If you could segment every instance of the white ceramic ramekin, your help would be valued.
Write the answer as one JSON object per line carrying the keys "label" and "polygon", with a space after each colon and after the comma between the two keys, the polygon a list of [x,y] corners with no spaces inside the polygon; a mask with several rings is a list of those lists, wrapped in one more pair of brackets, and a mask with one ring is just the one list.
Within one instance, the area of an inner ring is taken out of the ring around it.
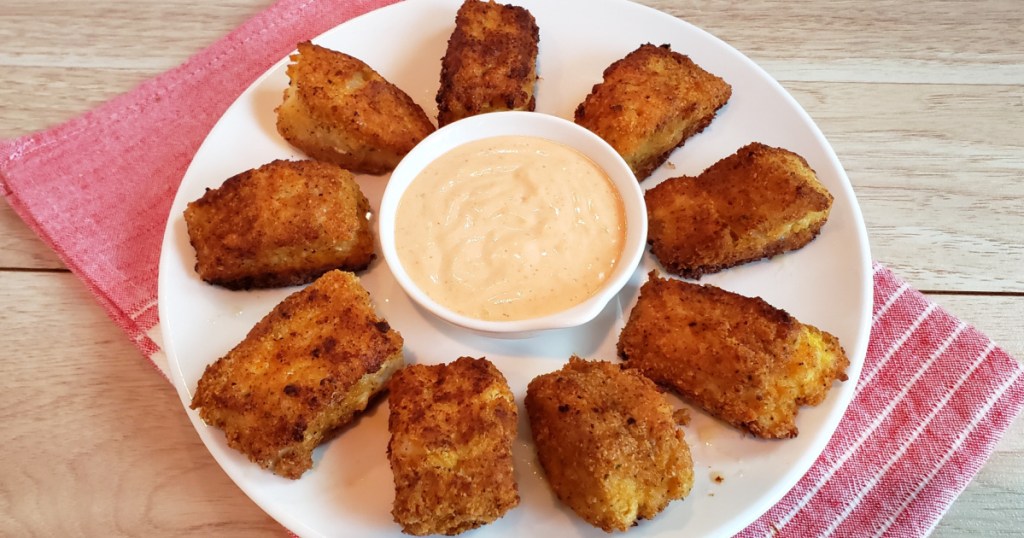
{"label": "white ceramic ramekin", "polygon": [[[378,230],[384,258],[398,283],[415,302],[438,317],[454,325],[492,336],[512,338],[529,336],[543,330],[572,327],[584,324],[595,318],[613,297],[621,290],[635,270],[645,250],[647,233],[647,215],[642,190],[628,166],[618,153],[602,139],[584,128],[564,119],[537,112],[494,112],[466,118],[443,127],[421,141],[400,163],[393,172],[384,192],[378,216]],[[471,141],[498,136],[528,136],[545,138],[571,147],[587,156],[606,172],[622,198],[626,222],[626,234],[622,255],[604,286],[586,300],[565,310],[540,317],[508,321],[494,321],[471,318],[455,312],[434,300],[421,290],[404,269],[396,251],[394,238],[396,213],[401,199],[408,186],[427,165],[446,152]]]}

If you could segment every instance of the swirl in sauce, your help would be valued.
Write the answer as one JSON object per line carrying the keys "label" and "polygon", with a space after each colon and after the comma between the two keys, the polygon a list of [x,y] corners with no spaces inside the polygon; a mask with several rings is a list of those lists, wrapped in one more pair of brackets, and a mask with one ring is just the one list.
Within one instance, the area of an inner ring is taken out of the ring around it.
{"label": "swirl in sauce", "polygon": [[395,244],[399,259],[412,280],[436,302],[463,315],[482,320],[517,320],[552,314],[585,301],[603,285],[621,256],[627,227],[622,199],[605,172],[587,157],[568,146],[538,137],[500,136],[471,142],[451,150],[427,166],[411,183],[399,202],[395,228]]}

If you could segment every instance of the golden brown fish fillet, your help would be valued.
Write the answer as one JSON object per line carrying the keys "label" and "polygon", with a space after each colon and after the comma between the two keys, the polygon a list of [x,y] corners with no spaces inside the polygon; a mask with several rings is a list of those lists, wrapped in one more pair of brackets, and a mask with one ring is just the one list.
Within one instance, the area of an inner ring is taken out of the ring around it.
{"label": "golden brown fish fillet", "polygon": [[399,371],[392,379],[389,390],[390,413],[388,454],[394,477],[396,493],[392,514],[405,533],[416,535],[439,534],[454,535],[495,521],[520,502],[513,471],[511,447],[516,432],[517,410],[514,398],[503,375],[488,360],[463,357],[447,365],[413,365]]}
{"label": "golden brown fish fillet", "polygon": [[224,431],[228,444],[262,467],[288,478],[297,479],[312,466],[312,451],[330,434],[366,408],[371,397],[383,389],[388,378],[403,365],[402,337],[373,312],[369,296],[352,273],[331,271],[304,289],[289,296],[253,327],[243,341],[207,368],[199,382],[191,404],[205,422]]}
{"label": "golden brown fish fillet", "polygon": [[699,278],[704,274],[801,248],[814,239],[828,218],[833,198],[803,158],[788,150],[752,143],[712,166],[698,176],[668,179],[645,193],[649,222],[648,241],[652,246],[652,252],[668,271],[689,278]]}
{"label": "golden brown fish fillet", "polygon": [[673,500],[685,498],[693,486],[693,466],[688,446],[673,417],[673,409],[654,384],[637,372],[604,361],[587,361],[574,356],[562,369],[533,379],[529,384],[525,401],[538,457],[549,483],[559,499],[586,521],[606,531],[626,530],[640,519],[652,519]]}
{"label": "golden brown fish fillet", "polygon": [[799,322],[784,311],[773,307],[762,299],[746,297],[708,285],[703,286],[674,279],[662,279],[653,274],[641,288],[639,299],[619,337],[617,348],[627,367],[638,370],[658,384],[671,388],[725,422],[763,438],[792,438],[798,434],[795,419],[800,406],[820,404],[836,380],[845,381],[849,361],[836,336]]}
{"label": "golden brown fish fillet", "polygon": [[539,30],[533,17],[525,8],[500,4],[490,1],[466,0],[457,12],[455,29],[449,40],[446,53],[442,60],[441,82],[437,97],[439,127],[463,118],[487,112],[506,110],[535,110],[536,61],[538,52]]}
{"label": "golden brown fish fillet", "polygon": [[575,111],[575,121],[601,137],[617,150],[630,166],[638,180],[643,180],[665,161],[673,150],[709,125],[717,112],[731,97],[731,86],[723,80],[699,67],[688,57],[671,50],[669,45],[656,46],[647,43],[604,70],[604,81],[594,86],[591,92]]}
{"label": "golden brown fish fillet", "polygon": [[292,63],[286,68],[290,83],[284,92],[284,101],[277,109],[277,130],[287,141],[313,158],[337,164],[357,173],[382,174],[390,171],[421,140],[433,131],[434,127],[423,110],[404,92],[357,58],[306,42],[298,43],[298,53],[291,56]]}
{"label": "golden brown fish fillet", "polygon": [[331,269],[360,270],[366,268],[374,256],[373,236],[367,216],[369,204],[350,172],[335,165],[314,161],[289,161],[279,160],[229,178],[217,189],[208,190],[201,198],[188,204],[184,214],[191,243],[197,252],[196,270],[204,281],[232,289],[262,288],[306,284]]}

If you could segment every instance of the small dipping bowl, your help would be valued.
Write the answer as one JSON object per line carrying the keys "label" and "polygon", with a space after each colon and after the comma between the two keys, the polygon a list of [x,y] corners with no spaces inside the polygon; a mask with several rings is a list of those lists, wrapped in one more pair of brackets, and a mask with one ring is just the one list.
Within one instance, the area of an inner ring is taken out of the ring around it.
{"label": "small dipping bowl", "polygon": [[[384,192],[378,216],[379,227],[378,231],[384,258],[397,282],[415,303],[448,323],[489,336],[509,338],[531,337],[541,331],[579,326],[593,320],[626,284],[636,269],[645,250],[648,224],[643,192],[627,164],[609,144],[588,130],[569,121],[543,113],[510,111],[488,113],[471,117],[449,124],[428,136],[406,155],[393,172]],[[396,248],[395,232],[397,212],[402,198],[409,186],[427,166],[446,153],[455,148],[477,140],[503,136],[521,136],[543,138],[572,148],[587,157],[605,172],[620,196],[623,205],[626,228],[622,251],[609,276],[597,290],[585,300],[563,310],[537,317],[512,320],[490,320],[473,318],[459,313],[434,300],[418,286],[403,266]]]}

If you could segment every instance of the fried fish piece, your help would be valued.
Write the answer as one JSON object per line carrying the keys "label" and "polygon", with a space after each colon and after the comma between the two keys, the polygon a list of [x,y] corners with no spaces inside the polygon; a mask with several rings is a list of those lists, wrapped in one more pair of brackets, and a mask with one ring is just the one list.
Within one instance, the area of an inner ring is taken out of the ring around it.
{"label": "fried fish piece", "polygon": [[196,270],[204,281],[231,289],[263,288],[306,284],[332,269],[361,270],[366,268],[375,255],[373,237],[367,215],[371,207],[349,171],[325,162],[277,160],[258,168],[241,173],[228,179],[217,189],[208,189],[201,198],[188,204],[184,214],[190,241],[196,252]]}
{"label": "fried fish piece", "polygon": [[462,357],[447,365],[412,365],[401,370],[392,378],[389,390],[389,429],[391,437],[388,447],[388,455],[394,477],[396,493],[392,513],[405,533],[416,535],[440,534],[454,535],[495,521],[520,502],[512,464],[512,440],[516,434],[517,410],[512,392],[500,371],[489,360]]}
{"label": "fried fish piece", "polygon": [[533,111],[535,107],[536,60],[538,52],[539,30],[531,13],[523,7],[499,4],[492,1],[466,0],[457,12],[455,29],[449,39],[446,53],[442,60],[441,82],[437,97],[439,127],[463,118],[487,112],[506,110],[520,110]]}
{"label": "fried fish piece", "polygon": [[640,519],[652,519],[671,502],[689,495],[693,482],[693,466],[688,446],[673,417],[673,408],[652,382],[635,371],[605,361],[589,361],[573,356],[561,370],[536,377],[529,383],[525,403],[539,460],[550,485],[560,500],[587,522],[608,532],[628,529]]}
{"label": "fried fish piece", "polygon": [[313,158],[337,164],[357,173],[382,174],[391,171],[415,145],[435,129],[421,107],[407,94],[384,78],[361,60],[305,41],[297,46],[298,53],[292,56],[286,71],[291,83],[284,91],[284,101],[277,109],[277,129],[284,139]]}
{"label": "fried fish piece", "polygon": [[367,292],[352,272],[330,271],[304,289],[289,296],[253,327],[243,341],[207,368],[199,381],[191,405],[205,422],[224,431],[228,445],[246,455],[251,461],[284,477],[295,479],[312,467],[312,451],[332,433],[366,408],[371,397],[381,391],[390,376],[403,365],[402,336],[374,312]]}
{"label": "fried fish piece", "polygon": [[668,179],[645,193],[649,222],[648,242],[652,245],[652,252],[668,271],[689,278],[699,278],[704,274],[801,248],[815,238],[828,218],[833,198],[804,159],[791,151],[753,142],[713,165],[698,176]]}
{"label": "fried fish piece", "polygon": [[718,110],[725,105],[731,95],[731,86],[722,79],[704,70],[688,57],[671,50],[669,45],[644,44],[624,58],[613,63],[603,73],[603,82],[594,86],[591,92],[575,111],[575,122],[603,138],[625,159],[638,179],[642,181],[667,159],[671,152],[710,124]]}
{"label": "fried fish piece", "polygon": [[762,438],[793,438],[798,432],[795,420],[799,406],[821,404],[835,380],[845,381],[849,361],[837,338],[831,334],[800,322],[761,299],[742,296],[710,285],[703,286],[679,280],[659,278],[652,272],[640,292],[640,297],[619,337],[617,348],[627,367],[641,372],[655,382],[673,389],[719,419]]}

